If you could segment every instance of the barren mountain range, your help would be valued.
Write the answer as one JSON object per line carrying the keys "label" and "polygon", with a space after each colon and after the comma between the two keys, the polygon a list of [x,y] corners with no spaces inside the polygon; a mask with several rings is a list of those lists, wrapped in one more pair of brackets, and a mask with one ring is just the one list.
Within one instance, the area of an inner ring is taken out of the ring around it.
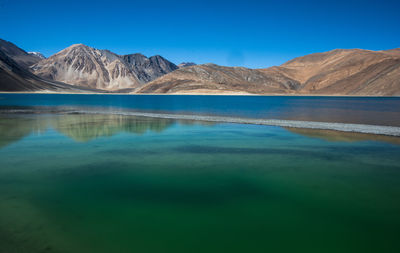
{"label": "barren mountain range", "polygon": [[356,49],[349,50],[335,50],[324,53],[318,53],[296,58],[280,66],[276,66],[264,69],[250,69],[239,67],[224,67],[212,64],[192,66],[175,71],[147,84],[137,92],[142,93],[241,93],[264,94],[310,94],[333,95],[400,95],[400,49],[396,49],[384,51],[375,51]]}
{"label": "barren mountain range", "polygon": [[82,44],[77,44],[69,47],[48,58],[41,61],[30,67],[33,73],[44,78],[87,87],[113,91],[123,89],[133,89],[141,86],[145,83],[155,79],[178,68],[176,65],[159,56],[153,56],[148,58],[140,54],[133,54],[120,56],[108,50],[100,50],[92,48]]}
{"label": "barren mountain range", "polygon": [[179,69],[171,73],[157,79],[147,84],[136,92],[141,93],[179,93],[188,94],[193,93],[216,94],[244,94],[248,93],[255,94],[286,94],[296,90],[302,85],[299,82],[281,74],[270,74],[264,71],[239,67],[225,67],[213,64],[203,64]]}
{"label": "barren mountain range", "polygon": [[9,42],[0,39],[0,90],[7,91],[22,91],[45,90],[66,92],[113,92],[187,94],[291,94],[340,95],[373,95],[384,96],[400,95],[400,49],[395,49],[383,51],[375,51],[356,49],[339,49],[323,53],[317,53],[296,58],[281,65],[263,69],[250,69],[242,67],[227,67],[210,64],[196,65],[192,63],[184,63],[176,65],[160,56],[147,57],[141,54],[118,55],[108,50],[100,50],[81,44],[75,44],[61,51],[46,59],[39,53],[28,53]]}

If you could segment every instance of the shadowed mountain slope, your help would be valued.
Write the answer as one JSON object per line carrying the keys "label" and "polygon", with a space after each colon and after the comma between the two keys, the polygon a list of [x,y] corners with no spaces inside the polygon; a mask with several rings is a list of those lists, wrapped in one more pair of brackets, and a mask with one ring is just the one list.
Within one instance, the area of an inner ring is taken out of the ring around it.
{"label": "shadowed mountain slope", "polygon": [[27,68],[32,65],[39,62],[42,58],[39,55],[33,54],[28,53],[15,45],[13,43],[0,39],[0,51],[1,51],[5,54],[12,59],[23,68]]}
{"label": "shadowed mountain slope", "polygon": [[127,55],[123,55],[122,58],[130,68],[134,72],[141,83],[146,83],[173,71],[179,68],[178,67],[164,58],[158,55],[148,58],[141,54],[131,54]]}

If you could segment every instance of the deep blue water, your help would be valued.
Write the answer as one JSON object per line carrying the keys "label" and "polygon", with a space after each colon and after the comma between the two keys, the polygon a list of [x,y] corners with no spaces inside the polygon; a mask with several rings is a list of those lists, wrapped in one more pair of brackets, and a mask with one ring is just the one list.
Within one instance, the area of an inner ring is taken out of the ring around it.
{"label": "deep blue water", "polygon": [[93,95],[71,94],[0,94],[0,106],[63,106],[86,107],[100,107],[106,110],[128,110],[157,112],[233,116],[255,118],[268,118],[349,123],[355,123],[400,126],[400,98],[394,97],[346,97],[268,96],[238,96],[170,95]]}

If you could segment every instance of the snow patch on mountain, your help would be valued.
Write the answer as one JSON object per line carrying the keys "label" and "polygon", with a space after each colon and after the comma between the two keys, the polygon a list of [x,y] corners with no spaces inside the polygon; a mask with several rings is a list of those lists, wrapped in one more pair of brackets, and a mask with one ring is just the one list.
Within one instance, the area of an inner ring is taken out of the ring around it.
{"label": "snow patch on mountain", "polygon": [[41,59],[46,59],[46,58],[42,53],[38,52],[28,52],[29,55],[35,56]]}

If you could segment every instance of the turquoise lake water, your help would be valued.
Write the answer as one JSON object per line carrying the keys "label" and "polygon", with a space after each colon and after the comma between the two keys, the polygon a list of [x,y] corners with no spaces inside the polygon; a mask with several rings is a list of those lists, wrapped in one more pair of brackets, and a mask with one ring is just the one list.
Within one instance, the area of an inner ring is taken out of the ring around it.
{"label": "turquoise lake water", "polygon": [[[296,129],[265,126],[174,120],[104,114],[99,115],[50,113],[41,109],[51,106],[102,106],[97,104],[88,105],[90,99],[82,99],[82,104],[75,104],[67,99],[54,99],[24,95],[12,97],[0,95],[0,109],[0,253],[28,252],[300,252],[400,252],[400,138],[322,130]],[[379,99],[347,101],[341,98],[351,111],[361,111],[371,119],[379,121],[379,110],[395,116],[399,109],[391,107],[399,100],[384,100],[379,108],[369,108],[371,103],[379,104]],[[251,110],[253,103],[249,103],[249,107],[228,113],[240,116],[257,115],[271,116],[267,104],[258,110]],[[9,114],[10,108],[24,108],[37,109],[37,113]],[[193,103],[186,106],[181,103],[176,110],[169,109],[164,111],[195,112]],[[281,116],[291,109],[275,101],[269,102],[281,109]],[[324,109],[333,102],[317,98]],[[160,110],[156,108],[138,108],[131,105],[129,110]],[[303,102],[303,110],[316,101]],[[208,105],[199,112],[210,113]],[[286,104],[295,103],[286,97]],[[387,119],[388,124],[399,119]],[[337,118],[343,108],[336,111]],[[213,114],[222,114],[217,109]],[[165,100],[169,96],[158,96]],[[367,106],[354,106],[361,103]],[[117,104],[108,107],[118,108]]]}

